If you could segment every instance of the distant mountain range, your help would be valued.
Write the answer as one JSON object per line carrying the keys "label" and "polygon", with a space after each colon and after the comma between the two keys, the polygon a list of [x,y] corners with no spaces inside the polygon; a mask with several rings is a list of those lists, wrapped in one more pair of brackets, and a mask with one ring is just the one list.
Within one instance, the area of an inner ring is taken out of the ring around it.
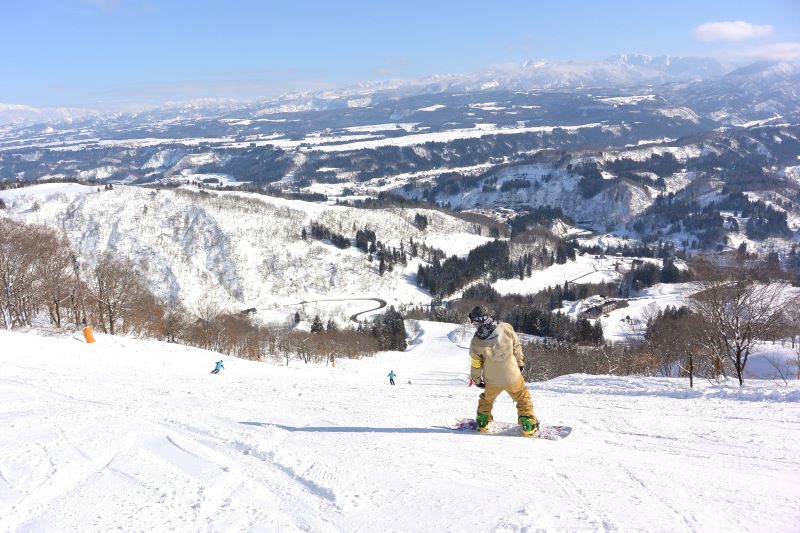
{"label": "distant mountain range", "polygon": [[[244,110],[257,116],[281,113],[343,109],[369,106],[395,99],[418,95],[499,90],[522,91],[540,90],[579,91],[601,88],[623,90],[650,87],[659,94],[669,95],[678,102],[690,103],[698,100],[703,110],[736,116],[742,113],[718,105],[721,98],[730,104],[747,103],[752,96],[766,95],[771,101],[762,109],[767,112],[778,112],[792,106],[797,107],[800,78],[798,66],[787,63],[756,63],[738,68],[713,59],[623,54],[592,62],[538,60],[495,66],[480,72],[434,76],[420,80],[391,80],[361,83],[338,90],[288,94],[275,98],[246,102],[228,98],[212,98],[166,104],[132,116],[190,115],[221,114]],[[96,117],[101,114],[90,109],[61,107],[55,108],[0,103],[0,124],[25,124],[73,121]]]}

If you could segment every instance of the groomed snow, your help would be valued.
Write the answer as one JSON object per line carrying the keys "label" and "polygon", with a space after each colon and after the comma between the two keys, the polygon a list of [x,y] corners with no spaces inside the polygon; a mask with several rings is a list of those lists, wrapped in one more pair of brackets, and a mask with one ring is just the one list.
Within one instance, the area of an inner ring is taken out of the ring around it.
{"label": "groomed snow", "polygon": [[[468,361],[463,341],[452,343],[454,325],[421,323],[422,332],[407,353],[386,353],[360,361],[337,361],[336,368],[293,363],[288,367],[222,357],[226,368],[221,375],[208,374],[220,355],[177,345],[97,335],[98,343],[89,346],[76,337],[0,331],[0,530],[16,532],[93,531],[414,531],[794,531],[800,521],[800,386],[748,381],[743,389],[700,381],[692,391],[684,380],[574,375],[529,385],[541,421],[572,426],[572,435],[559,442],[453,432],[445,427],[455,418],[473,415],[479,390],[466,386]],[[500,397],[494,412],[497,421],[515,421],[515,411],[508,397]],[[389,369],[399,376],[396,388],[385,383]]]}

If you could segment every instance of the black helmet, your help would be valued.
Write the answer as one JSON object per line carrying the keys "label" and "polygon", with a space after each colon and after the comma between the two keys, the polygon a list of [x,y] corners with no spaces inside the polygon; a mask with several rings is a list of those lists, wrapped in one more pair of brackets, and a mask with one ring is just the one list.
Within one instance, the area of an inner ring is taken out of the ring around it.
{"label": "black helmet", "polygon": [[482,321],[485,317],[489,316],[489,312],[485,307],[481,306],[476,306],[471,311],[468,316],[471,322]]}

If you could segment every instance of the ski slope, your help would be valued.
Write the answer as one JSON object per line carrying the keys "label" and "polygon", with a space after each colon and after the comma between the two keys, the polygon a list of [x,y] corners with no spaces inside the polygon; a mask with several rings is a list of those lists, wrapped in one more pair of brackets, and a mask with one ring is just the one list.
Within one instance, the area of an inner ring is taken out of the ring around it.
{"label": "ski slope", "polygon": [[[0,532],[97,531],[321,531],[325,532],[430,531],[797,531],[800,516],[800,385],[750,381],[743,388],[699,382],[692,391],[684,380],[574,375],[530,385],[538,417],[545,423],[572,425],[573,434],[561,442],[454,432],[445,427],[452,419],[474,415],[479,389],[467,386],[467,340],[457,337],[454,325],[422,322],[415,341],[405,353],[388,352],[360,361],[339,360],[335,367],[238,360],[184,346],[102,335],[90,346],[77,337],[40,331],[0,333]],[[515,421],[515,407],[504,394],[494,408],[496,420]],[[214,361],[224,358],[225,372],[210,376]],[[389,370],[397,372],[397,387],[386,384]]]}

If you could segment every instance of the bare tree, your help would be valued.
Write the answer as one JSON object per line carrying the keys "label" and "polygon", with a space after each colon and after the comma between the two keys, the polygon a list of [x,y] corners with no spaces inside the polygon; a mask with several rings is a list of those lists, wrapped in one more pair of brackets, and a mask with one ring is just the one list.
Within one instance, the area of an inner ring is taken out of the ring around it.
{"label": "bare tree", "polygon": [[168,342],[177,343],[179,338],[183,336],[188,325],[187,312],[176,302],[169,302],[164,308],[162,328],[161,333]]}
{"label": "bare tree", "polygon": [[796,378],[800,381],[800,339],[797,338],[800,333],[800,295],[795,295],[786,306],[788,319],[786,325],[788,334],[791,340],[791,346],[795,354],[793,363],[796,368]]}
{"label": "bare tree", "polygon": [[66,240],[48,229],[42,228],[34,232],[34,237],[36,241],[37,257],[34,267],[34,274],[37,280],[39,300],[46,306],[52,323],[60,329],[62,323],[62,309],[65,305],[69,308],[69,301],[75,290],[76,283],[73,273],[72,253]]}
{"label": "bare tree", "polygon": [[143,289],[143,283],[132,262],[126,259],[117,259],[107,252],[105,252],[93,270],[93,295],[95,299],[100,325],[105,333],[115,334],[117,324],[122,318],[123,312],[130,309],[132,303]]}
{"label": "bare tree", "polygon": [[218,345],[218,339],[220,332],[218,318],[221,313],[219,305],[209,297],[205,297],[198,305],[197,312],[197,317],[187,330],[187,341],[191,345],[211,350],[216,350]]}
{"label": "bare tree", "polygon": [[44,308],[48,312],[51,323],[61,328],[63,320],[70,317],[78,322],[78,307],[75,295],[79,282],[73,278],[73,256],[67,240],[51,228],[39,225],[27,225],[3,218],[0,222],[0,323],[7,328],[32,324],[31,320]]}
{"label": "bare tree", "polygon": [[744,382],[744,372],[750,352],[757,341],[773,338],[783,327],[785,316],[784,308],[787,284],[783,282],[762,283],[754,281],[748,276],[739,275],[734,279],[721,279],[696,283],[695,291],[690,300],[691,309],[700,316],[700,335],[705,347],[712,353],[713,375],[724,375],[725,362],[732,365],[741,386]]}
{"label": "bare tree", "polygon": [[27,289],[28,279],[28,268],[31,258],[25,255],[29,252],[25,238],[25,234],[23,225],[7,219],[0,219],[0,291],[0,306],[3,324],[8,329],[23,325],[20,301]]}

